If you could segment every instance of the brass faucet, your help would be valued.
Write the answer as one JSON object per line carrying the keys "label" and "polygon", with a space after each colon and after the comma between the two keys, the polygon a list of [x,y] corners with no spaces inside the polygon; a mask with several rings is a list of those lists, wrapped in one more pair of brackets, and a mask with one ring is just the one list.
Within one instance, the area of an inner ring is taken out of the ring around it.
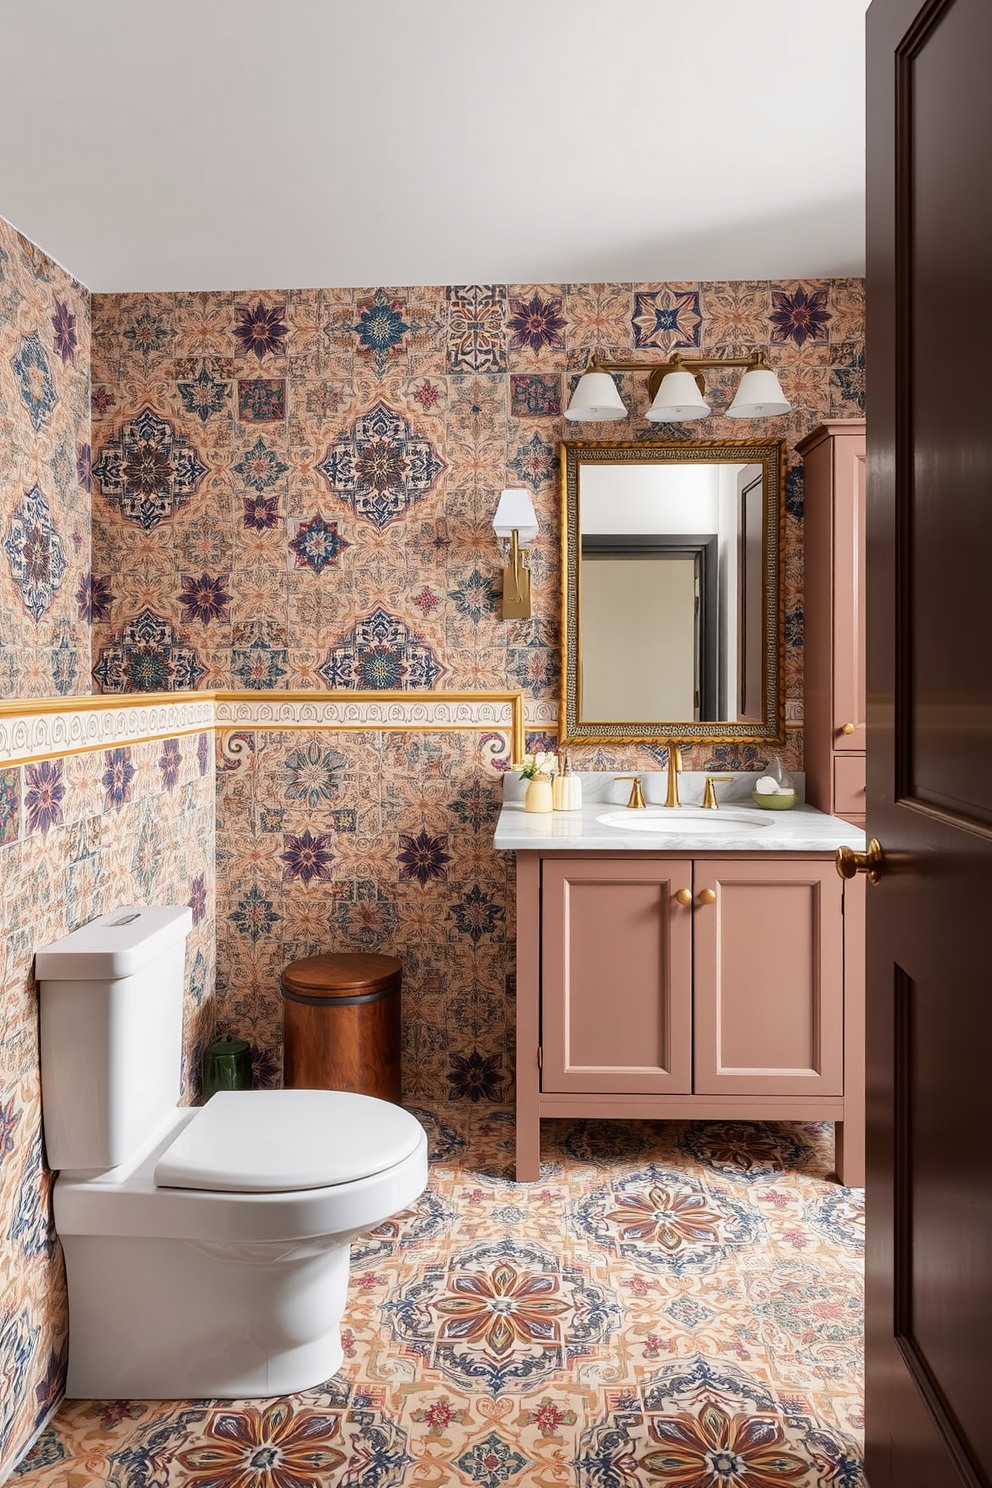
{"label": "brass faucet", "polygon": [[734,778],[730,775],[722,775],[716,776],[706,775],[705,780],[704,791],[702,804],[703,808],[716,810],[720,808],[715,789],[715,783],[730,782]]}
{"label": "brass faucet", "polygon": [[628,803],[628,809],[645,809],[645,803],[642,792],[641,779],[639,775],[621,775],[613,778],[618,781],[629,780],[633,782]]}
{"label": "brass faucet", "polygon": [[682,769],[681,747],[675,740],[668,740],[667,786],[667,793],[664,805],[668,808],[676,808],[681,806],[678,788],[678,777]]}

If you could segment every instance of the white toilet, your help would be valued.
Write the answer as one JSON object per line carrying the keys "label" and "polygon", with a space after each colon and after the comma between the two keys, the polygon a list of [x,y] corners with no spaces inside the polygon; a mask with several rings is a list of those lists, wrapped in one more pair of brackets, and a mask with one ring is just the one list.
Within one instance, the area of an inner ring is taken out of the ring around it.
{"label": "white toilet", "polygon": [[178,1108],[185,938],[193,922],[188,908],[131,907],[106,914],[37,954],[36,973],[40,986],[43,1123],[49,1164],[61,1172],[54,1185],[54,1218],[67,1263],[70,1326],[67,1395],[88,1398],[228,1398],[282,1395],[314,1386],[337,1372],[342,1359],[339,1325],[346,1297],[350,1241],[412,1203],[427,1184],[427,1142],[422,1126],[403,1109],[371,1097],[324,1090],[220,1092],[201,1108]]}

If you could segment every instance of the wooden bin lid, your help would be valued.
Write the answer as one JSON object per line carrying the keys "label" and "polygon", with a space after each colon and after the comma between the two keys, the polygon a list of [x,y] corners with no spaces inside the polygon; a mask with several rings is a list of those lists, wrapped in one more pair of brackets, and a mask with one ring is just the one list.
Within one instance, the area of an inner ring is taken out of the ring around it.
{"label": "wooden bin lid", "polygon": [[402,962],[394,957],[373,953],[326,953],[299,960],[287,966],[282,975],[282,984],[285,991],[303,994],[308,998],[321,997],[347,997],[383,990],[399,984],[402,971]]}

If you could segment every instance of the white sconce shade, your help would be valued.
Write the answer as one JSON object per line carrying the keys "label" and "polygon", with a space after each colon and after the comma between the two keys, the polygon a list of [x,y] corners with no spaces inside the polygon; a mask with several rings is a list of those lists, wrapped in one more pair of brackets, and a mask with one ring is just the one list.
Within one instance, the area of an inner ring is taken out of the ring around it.
{"label": "white sconce shade", "polygon": [[783,414],[789,412],[792,405],[786,400],[776,373],[767,367],[758,367],[743,373],[732,404],[727,410],[727,418],[761,418]]}
{"label": "white sconce shade", "polygon": [[602,371],[588,371],[580,378],[564,415],[566,419],[577,421],[615,421],[627,417],[627,411],[611,375]]}
{"label": "white sconce shade", "polygon": [[705,401],[692,373],[685,371],[672,371],[664,377],[652,404],[646,415],[647,420],[654,422],[682,422],[702,418],[710,413],[710,407]]}
{"label": "white sconce shade", "polygon": [[502,491],[493,522],[494,531],[498,537],[509,539],[516,530],[520,545],[527,545],[535,540],[540,529],[529,491],[524,488],[507,488]]}

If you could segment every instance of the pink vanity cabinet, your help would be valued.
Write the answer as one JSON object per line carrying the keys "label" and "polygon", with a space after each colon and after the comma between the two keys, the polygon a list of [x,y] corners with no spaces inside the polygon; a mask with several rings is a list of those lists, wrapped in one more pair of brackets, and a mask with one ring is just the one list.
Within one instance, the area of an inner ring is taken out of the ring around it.
{"label": "pink vanity cabinet", "polygon": [[517,1178],[525,1182],[539,1177],[540,1120],[556,1116],[770,1120],[828,1120],[837,1123],[837,1167],[842,1183],[863,1183],[863,1159],[863,883],[844,884],[835,872],[833,854],[592,852],[540,851],[517,852]]}
{"label": "pink vanity cabinet", "polygon": [[807,801],[862,828],[865,822],[865,421],[838,421],[822,424],[797,446],[804,463],[804,761]]}

